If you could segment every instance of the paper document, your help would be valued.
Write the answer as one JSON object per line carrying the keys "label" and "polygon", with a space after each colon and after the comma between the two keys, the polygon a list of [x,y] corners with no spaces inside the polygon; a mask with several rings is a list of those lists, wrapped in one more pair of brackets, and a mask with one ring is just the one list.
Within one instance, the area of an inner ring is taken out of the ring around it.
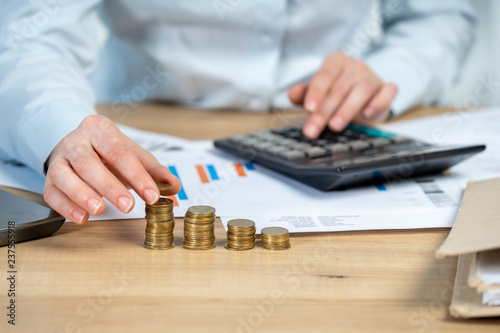
{"label": "paper document", "polygon": [[491,306],[500,306],[500,249],[478,253],[477,259],[476,272],[477,276],[481,281],[484,286],[488,286],[486,291],[483,292],[483,304]]}

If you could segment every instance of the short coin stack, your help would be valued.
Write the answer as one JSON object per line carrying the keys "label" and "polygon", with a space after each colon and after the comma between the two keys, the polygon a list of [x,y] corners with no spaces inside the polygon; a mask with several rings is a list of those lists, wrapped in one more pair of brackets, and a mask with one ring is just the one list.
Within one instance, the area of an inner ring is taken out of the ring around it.
{"label": "short coin stack", "polygon": [[165,250],[173,247],[172,240],[173,242],[173,233],[175,222],[173,215],[173,201],[167,198],[161,197],[157,203],[152,205],[146,204],[146,214],[147,224],[145,232],[146,236],[144,246],[149,249]]}
{"label": "short coin stack", "polygon": [[201,206],[193,206],[188,209],[185,215],[184,222],[184,240],[183,244],[184,248],[194,250],[207,250],[215,247],[215,236],[214,232],[215,210],[213,207],[200,205]]}
{"label": "short coin stack", "polygon": [[239,251],[248,250],[252,249],[255,245],[255,233],[256,231],[255,224],[253,221],[246,219],[234,219],[227,222],[227,243],[225,246],[226,249]]}
{"label": "short coin stack", "polygon": [[262,247],[269,250],[285,250],[290,248],[289,236],[289,232],[286,228],[278,227],[266,227],[261,230],[261,235]]}

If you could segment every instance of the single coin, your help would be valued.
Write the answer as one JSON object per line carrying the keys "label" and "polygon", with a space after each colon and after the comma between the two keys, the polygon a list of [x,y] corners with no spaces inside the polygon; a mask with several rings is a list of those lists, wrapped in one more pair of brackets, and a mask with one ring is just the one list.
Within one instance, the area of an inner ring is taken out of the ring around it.
{"label": "single coin", "polygon": [[255,222],[251,221],[253,220],[243,219],[234,219],[229,221],[228,222],[228,228],[250,228],[255,227]]}
{"label": "single coin", "polygon": [[199,205],[197,206],[190,206],[187,212],[189,214],[196,215],[210,215],[215,214],[215,208],[214,208],[210,206]]}
{"label": "single coin", "polygon": [[261,234],[263,235],[267,235],[275,237],[288,235],[289,233],[289,232],[286,228],[280,227],[266,227],[261,230]]}
{"label": "single coin", "polygon": [[160,194],[161,195],[165,196],[169,194],[168,192],[172,189],[172,185],[168,184],[169,183],[156,182],[156,184],[158,187]]}

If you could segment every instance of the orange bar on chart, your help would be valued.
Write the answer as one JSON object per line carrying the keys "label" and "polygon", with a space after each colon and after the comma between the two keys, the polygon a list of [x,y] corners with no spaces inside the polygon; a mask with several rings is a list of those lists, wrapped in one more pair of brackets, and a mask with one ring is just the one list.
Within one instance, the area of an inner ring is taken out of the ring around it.
{"label": "orange bar on chart", "polygon": [[246,174],[243,167],[241,163],[234,163],[235,168],[237,172],[238,176],[243,177],[247,176],[246,175]]}
{"label": "orange bar on chart", "polygon": [[179,206],[176,196],[168,196],[168,198],[172,200],[175,207],[178,207]]}
{"label": "orange bar on chart", "polygon": [[202,183],[209,183],[209,180],[205,171],[202,165],[196,165],[196,168],[199,175],[200,179]]}

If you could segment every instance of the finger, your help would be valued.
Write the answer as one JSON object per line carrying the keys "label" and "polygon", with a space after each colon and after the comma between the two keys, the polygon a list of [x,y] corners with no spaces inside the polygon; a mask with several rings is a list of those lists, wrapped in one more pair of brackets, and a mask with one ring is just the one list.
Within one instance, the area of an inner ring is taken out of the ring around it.
{"label": "finger", "polygon": [[145,169],[135,154],[131,149],[128,143],[127,137],[122,133],[114,123],[107,118],[103,117],[94,121],[98,124],[89,124],[96,134],[91,137],[92,144],[97,153],[114,169],[118,172],[144,201],[149,204],[153,204],[157,202],[159,198],[159,191],[153,179]]}
{"label": "finger", "polygon": [[345,129],[345,128],[363,108],[378,90],[381,84],[373,81],[375,80],[365,79],[355,84],[350,92],[336,112],[329,121],[329,126],[333,131],[337,131],[339,132]]}
{"label": "finger", "polygon": [[381,118],[381,113],[386,113],[390,108],[392,102],[397,95],[398,89],[396,85],[392,83],[388,83],[383,85],[383,86],[378,92],[371,100],[365,108],[363,112],[363,116],[367,119],[373,119],[373,120]]}
{"label": "finger", "polygon": [[47,175],[51,182],[72,201],[92,215],[100,215],[105,209],[105,204],[101,197],[86,183],[77,175],[75,173],[67,160],[58,159],[60,160],[52,161],[48,170]]}
{"label": "finger", "polygon": [[318,110],[331,86],[338,76],[340,76],[347,64],[348,58],[342,54],[337,53],[327,58],[322,66],[314,76],[309,83],[304,102],[305,102],[304,106],[307,111],[311,112],[315,112]]}
{"label": "finger", "polygon": [[347,68],[333,85],[328,95],[325,99],[320,108],[309,118],[304,127],[304,132],[305,136],[311,139],[317,138],[326,126],[332,114],[335,112],[352,88],[356,79],[352,68]]}
{"label": "finger", "polygon": [[370,119],[367,119],[360,113],[354,118],[353,123],[367,125],[372,126],[383,122],[389,119],[390,114],[391,112],[391,108],[384,110],[377,114],[374,118]]}
{"label": "finger", "polygon": [[290,88],[288,92],[288,96],[290,100],[293,104],[299,105],[303,104],[305,95],[307,90],[307,85],[302,83],[294,85]]}
{"label": "finger", "polygon": [[160,182],[165,182],[173,186],[169,191],[168,195],[172,195],[178,193],[181,189],[181,184],[178,178],[171,173],[166,167],[159,163],[155,156],[141,147],[136,143],[129,139],[131,143],[130,144],[132,149],[138,157],[145,169],[152,177],[155,181]]}
{"label": "finger", "polygon": [[93,149],[87,145],[80,144],[67,153],[67,159],[76,174],[85,182],[98,192],[102,196],[106,198],[122,212],[127,213],[134,207],[134,199],[132,195],[126,188],[124,184],[118,180],[108,168],[104,165],[99,157]]}
{"label": "finger", "polygon": [[51,182],[50,178],[46,178],[43,197],[46,203],[60,214],[67,219],[79,224],[84,224],[88,219],[88,213],[80,207],[70,199],[59,189]]}

